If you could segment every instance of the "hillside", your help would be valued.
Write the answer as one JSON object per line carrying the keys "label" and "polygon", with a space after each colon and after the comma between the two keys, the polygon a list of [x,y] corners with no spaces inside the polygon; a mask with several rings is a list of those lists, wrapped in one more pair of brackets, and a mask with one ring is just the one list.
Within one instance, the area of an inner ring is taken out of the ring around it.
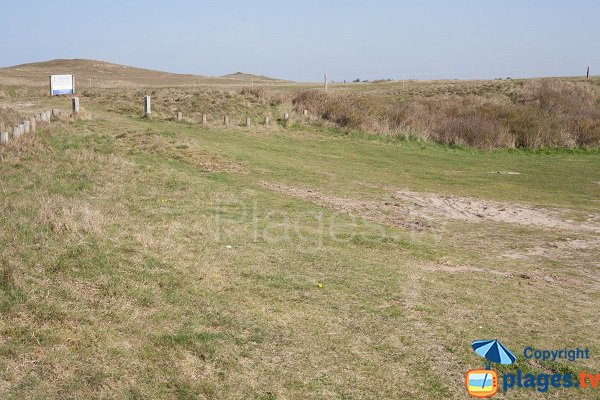
{"label": "hillside", "polygon": [[266,82],[270,83],[277,82],[285,82],[285,81],[278,79],[268,77],[261,75],[257,75],[248,73],[240,72],[235,72],[237,73],[228,74],[221,77],[227,79],[232,79],[244,81],[252,81],[260,83]]}
{"label": "hillside", "polygon": [[[146,69],[94,60],[78,59],[59,59],[49,61],[24,64],[0,69],[0,80],[7,85],[17,85],[40,86],[47,85],[49,74],[75,74],[77,85],[86,87],[93,86],[109,87],[114,86],[185,86],[208,85],[236,85],[245,79],[235,75],[223,77],[214,77],[186,74],[177,74],[161,71]],[[277,82],[272,78],[256,77],[256,81],[267,82]]]}

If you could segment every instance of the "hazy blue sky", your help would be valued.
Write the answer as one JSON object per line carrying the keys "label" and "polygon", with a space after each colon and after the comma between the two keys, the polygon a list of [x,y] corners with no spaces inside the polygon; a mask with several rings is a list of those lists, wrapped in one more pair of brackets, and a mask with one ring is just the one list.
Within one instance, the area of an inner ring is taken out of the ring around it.
{"label": "hazy blue sky", "polygon": [[321,80],[325,70],[333,80],[392,78],[488,78],[513,76],[581,75],[589,64],[593,73],[600,73],[600,1],[512,0],[495,1],[473,0],[390,1],[382,0],[360,1],[348,0],[208,1],[174,0],[167,1],[135,0],[122,1],[2,0],[0,4],[0,65],[5,66],[57,58],[90,58],[168,71],[214,75],[243,71],[297,80]]}

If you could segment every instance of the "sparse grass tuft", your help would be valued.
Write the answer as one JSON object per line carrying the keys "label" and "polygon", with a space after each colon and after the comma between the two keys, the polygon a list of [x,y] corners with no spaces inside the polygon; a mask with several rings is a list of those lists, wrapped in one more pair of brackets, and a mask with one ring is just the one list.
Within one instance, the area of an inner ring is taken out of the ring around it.
{"label": "sparse grass tuft", "polygon": [[57,234],[70,233],[79,234],[100,232],[101,228],[104,223],[104,217],[100,211],[94,208],[89,204],[77,199],[69,199],[62,197],[55,197],[42,200],[42,203],[38,218],[39,223],[47,226],[52,232]]}
{"label": "sparse grass tuft", "polygon": [[8,291],[15,289],[16,285],[15,276],[15,271],[14,267],[8,259],[4,259],[0,261],[0,289]]}

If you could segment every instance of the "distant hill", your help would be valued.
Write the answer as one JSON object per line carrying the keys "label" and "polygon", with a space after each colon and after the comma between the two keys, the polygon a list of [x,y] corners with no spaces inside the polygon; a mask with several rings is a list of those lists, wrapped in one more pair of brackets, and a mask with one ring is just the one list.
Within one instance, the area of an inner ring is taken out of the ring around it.
{"label": "distant hill", "polygon": [[283,80],[262,76],[263,75],[258,75],[240,72],[236,72],[236,73],[224,75],[222,78],[239,80],[244,81],[252,81],[261,83],[262,82],[286,82]]}
{"label": "distant hill", "polygon": [[[237,74],[223,77],[215,77],[187,74],[177,74],[122,65],[102,61],[82,59],[59,59],[49,61],[24,64],[0,69],[0,83],[7,84],[40,86],[48,84],[48,76],[54,74],[75,74],[76,87],[101,86],[184,86],[207,85],[234,85],[245,84],[250,78],[246,80]],[[276,83],[277,80],[264,77],[257,77],[255,82]],[[241,76],[251,76],[246,73]]]}

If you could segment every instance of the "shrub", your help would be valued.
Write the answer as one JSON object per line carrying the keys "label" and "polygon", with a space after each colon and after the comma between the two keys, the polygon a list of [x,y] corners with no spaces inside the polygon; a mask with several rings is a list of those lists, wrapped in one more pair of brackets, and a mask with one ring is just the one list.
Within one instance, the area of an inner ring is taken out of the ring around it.
{"label": "shrub", "polygon": [[485,149],[515,147],[539,148],[544,147],[589,147],[600,146],[600,109],[598,89],[585,83],[546,79],[527,81],[512,94],[499,96],[465,95],[460,96],[440,94],[429,97],[417,97],[397,103],[381,95],[324,92],[312,90],[297,93],[292,100],[298,109],[307,108],[312,114],[343,127],[392,136],[404,135],[408,132],[417,132],[421,138],[447,144],[467,145]]}

